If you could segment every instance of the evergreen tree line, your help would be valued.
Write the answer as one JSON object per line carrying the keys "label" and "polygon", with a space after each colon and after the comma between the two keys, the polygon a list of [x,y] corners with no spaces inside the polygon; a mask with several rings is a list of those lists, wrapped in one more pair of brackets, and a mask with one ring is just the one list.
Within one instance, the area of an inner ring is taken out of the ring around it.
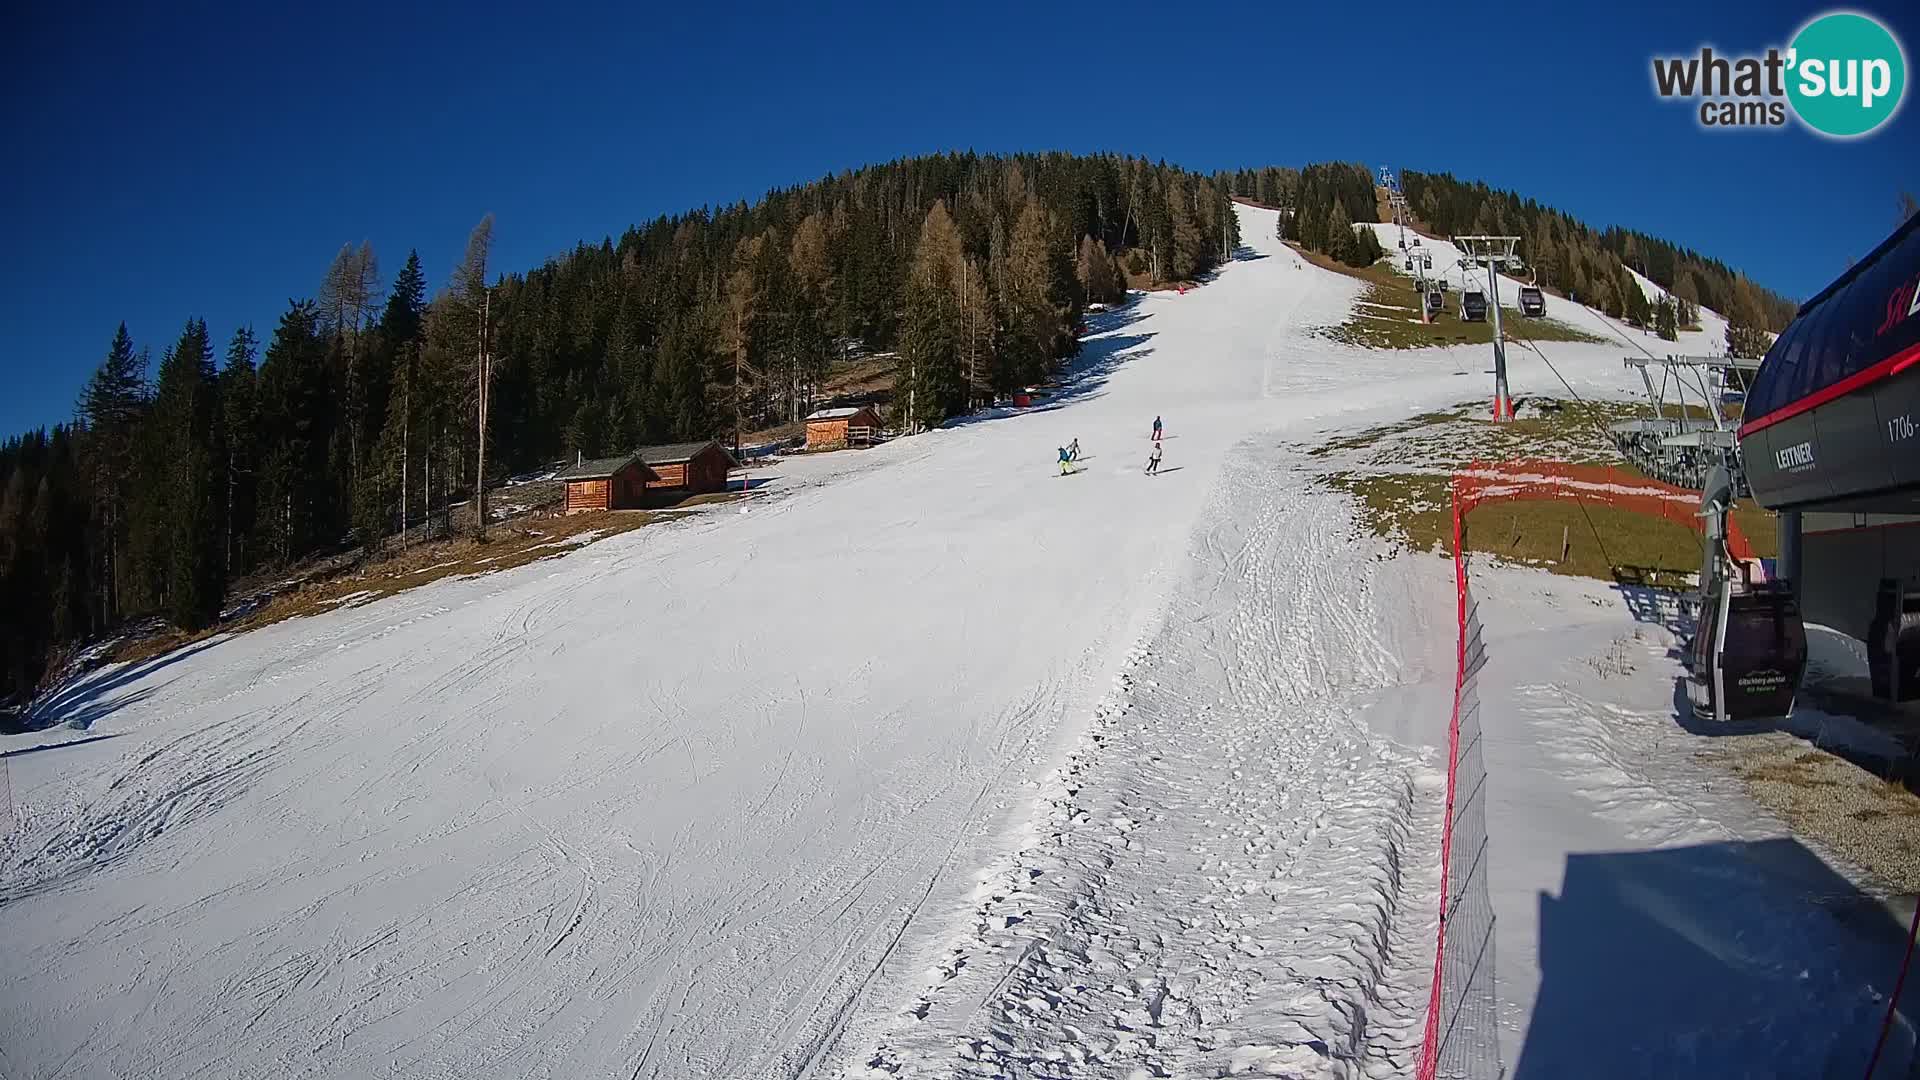
{"label": "evergreen tree line", "polygon": [[1356,267],[1370,266],[1386,253],[1373,229],[1364,226],[1380,220],[1373,176],[1365,165],[1356,163],[1321,163],[1299,169],[1267,168],[1222,174],[1230,194],[1281,210],[1277,228],[1279,237]]}
{"label": "evergreen tree line", "polygon": [[907,430],[933,425],[1050,374],[1078,348],[1076,330],[1086,303],[1122,300],[1128,280],[1191,281],[1229,257],[1240,239],[1228,194],[1217,179],[1136,158],[1055,154],[997,157],[966,153],[897,160],[770,193],[759,201],[663,217],[596,244],[582,244],[528,272],[489,276],[492,219],[483,220],[437,294],[414,252],[388,282],[370,245],[343,247],[310,297],[291,300],[264,343],[243,326],[219,349],[203,320],[190,318],[157,362],[122,324],[77,402],[74,421],[0,442],[0,703],[34,689],[64,648],[141,615],[157,614],[191,632],[217,621],[230,581],[354,544],[377,544],[469,496],[482,458],[477,410],[486,378],[485,469],[493,480],[565,457],[611,454],[649,443],[722,437],[794,420],[811,411],[832,360],[865,352],[898,353],[894,421]]}
{"label": "evergreen tree line", "polygon": [[[1449,174],[1402,171],[1401,182],[1411,210],[1420,222],[1441,235],[1519,235],[1517,253],[1537,274],[1540,281],[1614,317],[1671,337],[1666,320],[1685,326],[1696,322],[1700,306],[1712,309],[1728,317],[1727,347],[1731,354],[1751,357],[1765,354],[1769,331],[1783,330],[1798,308],[1795,303],[1758,285],[1720,261],[1641,232],[1613,227],[1597,231],[1563,212],[1510,192],[1458,179]],[[1666,292],[1664,300],[1649,301],[1627,272],[1629,266]]]}

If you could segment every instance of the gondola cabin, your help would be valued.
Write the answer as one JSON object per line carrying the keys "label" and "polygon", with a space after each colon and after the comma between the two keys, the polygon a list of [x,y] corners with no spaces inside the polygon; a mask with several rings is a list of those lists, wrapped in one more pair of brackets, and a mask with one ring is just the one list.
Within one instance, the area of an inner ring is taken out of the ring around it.
{"label": "gondola cabin", "polygon": [[1425,314],[1430,321],[1438,318],[1444,310],[1445,297],[1443,292],[1437,288],[1429,291],[1425,298]]}
{"label": "gondola cabin", "polygon": [[1518,299],[1521,312],[1525,317],[1535,318],[1544,317],[1546,307],[1542,290],[1533,286],[1523,286],[1519,291]]}
{"label": "gondola cabin", "polygon": [[1482,292],[1469,290],[1462,293],[1459,302],[1459,317],[1464,322],[1476,322],[1485,321],[1487,314],[1486,298]]}
{"label": "gondola cabin", "polygon": [[1807,662],[1807,643],[1799,605],[1788,584],[1777,582],[1736,584],[1731,581],[1704,597],[1690,648],[1690,669],[1694,676],[1687,681],[1688,702],[1697,718],[1737,721],[1780,718],[1789,715]]}

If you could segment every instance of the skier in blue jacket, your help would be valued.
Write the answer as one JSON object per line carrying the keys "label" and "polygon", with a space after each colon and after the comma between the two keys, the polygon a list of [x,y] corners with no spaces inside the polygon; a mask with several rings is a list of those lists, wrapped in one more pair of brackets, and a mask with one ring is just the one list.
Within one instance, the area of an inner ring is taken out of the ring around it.
{"label": "skier in blue jacket", "polygon": [[1061,446],[1058,450],[1058,460],[1061,475],[1067,475],[1072,471],[1071,466],[1071,459],[1068,449]]}

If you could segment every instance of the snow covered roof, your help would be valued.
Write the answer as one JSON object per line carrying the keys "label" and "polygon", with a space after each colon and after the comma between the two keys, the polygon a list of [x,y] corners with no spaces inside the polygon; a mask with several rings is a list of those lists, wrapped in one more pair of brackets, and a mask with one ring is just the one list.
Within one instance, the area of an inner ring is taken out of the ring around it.
{"label": "snow covered roof", "polygon": [[863,405],[854,407],[843,407],[817,410],[806,417],[807,421],[820,420],[846,419],[871,409],[871,405]]}

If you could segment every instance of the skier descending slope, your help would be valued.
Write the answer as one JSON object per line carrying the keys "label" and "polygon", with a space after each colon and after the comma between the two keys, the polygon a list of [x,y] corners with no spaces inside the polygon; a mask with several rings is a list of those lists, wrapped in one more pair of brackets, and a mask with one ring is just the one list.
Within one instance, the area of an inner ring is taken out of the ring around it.
{"label": "skier descending slope", "polygon": [[1161,440],[1163,427],[1161,416],[1156,416],[1153,422],[1152,429],[1152,439],[1157,443]]}
{"label": "skier descending slope", "polygon": [[1080,446],[1076,436],[1071,442],[1068,447],[1069,460],[1077,463],[1080,456]]}
{"label": "skier descending slope", "polygon": [[1065,446],[1058,449],[1058,462],[1060,471],[1060,475],[1067,475],[1072,472],[1070,452]]}
{"label": "skier descending slope", "polygon": [[1148,462],[1145,471],[1146,475],[1156,475],[1159,469],[1162,458],[1162,447],[1160,442],[1156,439]]}

